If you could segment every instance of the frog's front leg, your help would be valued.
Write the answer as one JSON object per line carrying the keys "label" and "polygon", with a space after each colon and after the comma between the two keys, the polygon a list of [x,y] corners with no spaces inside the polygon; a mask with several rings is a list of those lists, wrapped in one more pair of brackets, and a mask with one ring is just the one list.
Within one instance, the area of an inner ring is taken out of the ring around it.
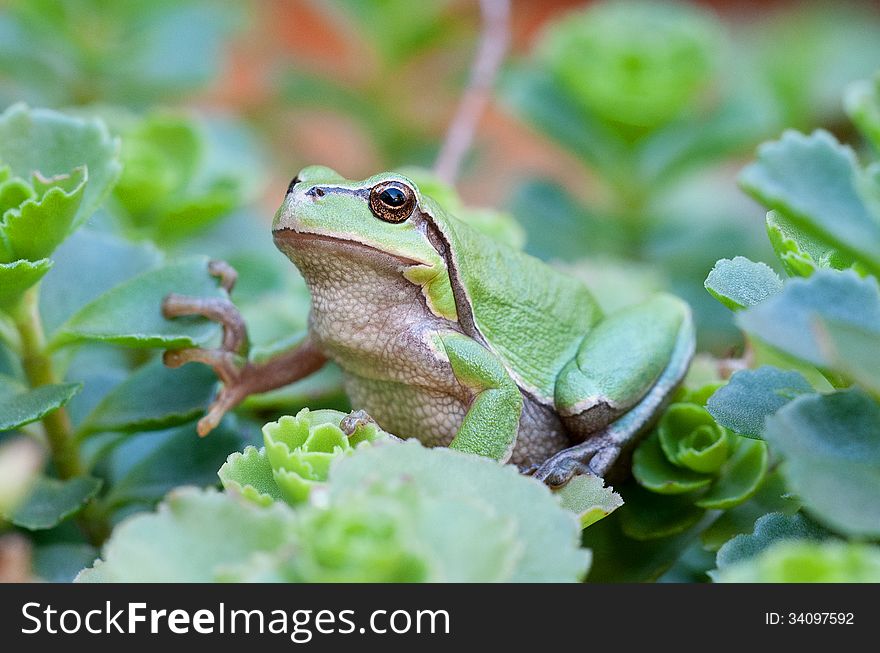
{"label": "frog's front leg", "polygon": [[[320,369],[328,360],[308,337],[291,348],[261,362],[254,362],[248,359],[248,341],[246,325],[239,311],[229,299],[191,297],[172,294],[166,297],[162,305],[163,316],[170,318],[198,315],[220,323],[223,328],[222,346],[215,349],[191,348],[166,351],[162,359],[167,367],[175,368],[191,362],[198,362],[212,367],[224,385],[212,402],[207,413],[197,424],[198,435],[204,436],[217,427],[225,414],[251,395],[266,392],[290,384]],[[225,262],[212,261],[208,271],[220,278],[222,286],[230,293],[236,278],[235,270]]]}
{"label": "frog's front leg", "polygon": [[455,436],[450,444],[450,448],[477,454],[505,462],[509,459],[515,446],[523,403],[522,395],[498,357],[473,339],[458,333],[444,333],[438,337],[446,353],[455,376],[459,383],[473,391],[475,396]]}
{"label": "frog's front leg", "polygon": [[551,486],[564,485],[575,473],[590,473],[604,477],[624,451],[632,447],[659,414],[668,399],[684,378],[694,351],[695,335],[689,307],[679,299],[668,295],[660,295],[643,303],[623,310],[606,318],[583,341],[575,358],[566,365],[556,383],[556,407],[570,433],[584,441],[553,456],[542,464],[534,474]]}

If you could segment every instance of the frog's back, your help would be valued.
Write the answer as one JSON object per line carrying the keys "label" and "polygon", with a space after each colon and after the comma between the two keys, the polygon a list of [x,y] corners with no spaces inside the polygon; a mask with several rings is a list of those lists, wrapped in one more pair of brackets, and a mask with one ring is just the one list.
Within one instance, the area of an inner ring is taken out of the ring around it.
{"label": "frog's back", "polygon": [[491,348],[498,354],[523,387],[548,402],[552,402],[557,373],[575,354],[582,339],[602,317],[600,308],[590,292],[582,283],[555,270],[538,259],[496,241],[432,206],[435,223],[451,246],[451,275],[457,279],[469,299],[472,316],[458,316],[465,325],[469,318]]}

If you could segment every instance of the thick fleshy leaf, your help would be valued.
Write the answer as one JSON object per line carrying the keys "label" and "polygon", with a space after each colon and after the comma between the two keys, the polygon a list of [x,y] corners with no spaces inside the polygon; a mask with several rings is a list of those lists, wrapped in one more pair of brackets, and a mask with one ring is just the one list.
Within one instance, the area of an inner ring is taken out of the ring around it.
{"label": "thick fleshy leaf", "polygon": [[225,490],[238,494],[260,505],[269,505],[275,501],[283,501],[283,496],[273,477],[273,468],[264,450],[249,445],[243,452],[235,452],[231,454],[217,473]]}
{"label": "thick fleshy leaf", "polygon": [[662,494],[683,494],[707,487],[713,481],[710,476],[672,464],[665,454],[661,446],[659,437],[655,432],[640,445],[633,456],[633,474],[640,485],[654,492]]}
{"label": "thick fleshy leaf", "polygon": [[723,512],[711,525],[701,532],[700,537],[702,545],[706,550],[717,551],[727,542],[737,535],[751,533],[757,519],[771,512],[780,512],[787,515],[795,514],[801,508],[801,503],[789,493],[781,473],[776,469],[767,475],[755,495],[744,502]]}
{"label": "thick fleshy leaf", "polygon": [[767,420],[766,439],[785,460],[783,471],[792,490],[801,497],[808,512],[830,528],[852,536],[880,537],[880,404],[859,390],[852,389],[827,395],[807,395],[792,401]]}
{"label": "thick fleshy leaf", "polygon": [[623,533],[636,540],[647,540],[667,538],[685,532],[700,520],[706,512],[694,504],[693,495],[665,496],[634,486],[624,493],[625,504],[619,511]]}
{"label": "thick fleshy leaf", "polygon": [[815,324],[821,349],[825,358],[835,371],[860,384],[876,397],[880,398],[880,332],[865,329],[855,326],[838,322],[817,319]]}
{"label": "thick fleshy leaf", "polygon": [[390,435],[371,422],[359,424],[349,436],[339,427],[347,414],[332,410],[310,410],[304,407],[296,416],[284,415],[278,421],[266,423],[262,430],[266,456],[273,470],[273,477],[283,498],[292,505],[305,502],[314,486],[324,484],[327,480],[331,464],[339,457],[352,454],[355,449],[372,442],[390,439]]}
{"label": "thick fleshy leaf", "polygon": [[40,286],[40,309],[46,331],[51,333],[79,309],[94,300],[105,292],[134,276],[159,265],[162,259],[162,253],[148,242],[133,243],[112,234],[84,228],[77,231],[55,251],[52,258],[54,265]]}
{"label": "thick fleshy leaf", "polygon": [[35,174],[33,186],[38,195],[5,212],[0,221],[0,230],[14,258],[37,260],[50,256],[54,251],[70,234],[74,227],[74,223],[87,183],[87,174],[84,168],[77,168],[68,175],[64,175],[46,180]]}
{"label": "thick fleshy leaf", "polygon": [[0,263],[0,310],[9,310],[16,305],[27,290],[38,282],[52,267],[52,262],[48,258],[36,261],[19,260],[11,263]]}
{"label": "thick fleshy leaf", "polygon": [[831,541],[822,542],[802,541],[783,541],[774,544],[755,557],[726,568],[717,574],[717,582],[772,583],[880,583],[880,547],[864,543]]}
{"label": "thick fleshy leaf", "polygon": [[164,297],[171,293],[201,297],[226,297],[225,291],[218,286],[218,280],[208,273],[208,258],[195,257],[168,264],[160,268],[148,271],[113,288],[82,308],[60,327],[53,339],[54,347],[81,340],[105,341],[125,346],[171,348],[196,346],[205,342],[218,333],[219,326],[203,318],[186,317],[169,320],[163,317],[161,307]]}
{"label": "thick fleshy leaf", "polygon": [[783,540],[823,540],[831,535],[826,530],[802,514],[786,515],[778,511],[764,515],[757,520],[751,533],[738,535],[723,545],[719,550],[716,557],[717,571],[709,573],[712,577],[719,571],[759,554],[773,544]]}
{"label": "thick fleshy leaf", "polygon": [[547,488],[532,478],[522,476],[512,467],[499,465],[485,458],[442,448],[426,449],[416,441],[360,449],[353,456],[340,458],[331,470],[329,488],[332,497],[341,497],[350,492],[361,493],[363,487],[381,481],[389,482],[393,479],[415,486],[428,495],[465,504],[476,500],[487,503],[497,515],[514,520],[516,537],[522,548],[520,557],[507,580],[516,581],[568,582],[577,580],[585,573],[589,563],[588,553],[579,548],[580,526],[572,513],[562,508]]}
{"label": "thick fleshy leaf", "polygon": [[243,446],[242,437],[230,418],[228,418],[206,438],[199,438],[193,425],[187,425],[164,431],[137,434],[115,447],[108,462],[110,488],[105,499],[107,506],[118,507],[134,502],[149,503],[157,501],[172,488],[182,485],[213,486],[217,484],[217,471],[227,458],[230,451],[238,450]]}
{"label": "thick fleshy leaf", "polygon": [[850,118],[858,127],[862,134],[880,151],[880,76],[870,80],[864,80],[852,83],[848,88],[845,97],[845,108]]}
{"label": "thick fleshy leaf", "polygon": [[733,374],[728,383],[720,388],[711,396],[706,404],[706,408],[719,424],[743,436],[754,438],[764,438],[764,419],[798,396],[815,391],[803,376],[794,371],[784,371],[772,366],[763,366],[755,370],[741,370]]}
{"label": "thick fleshy leaf", "polygon": [[855,261],[852,256],[844,254],[824,241],[798,227],[789,219],[777,211],[771,211],[767,213],[766,226],[768,237],[777,256],[789,275],[807,277],[820,268],[832,268],[841,270],[851,267]]}
{"label": "thick fleshy leaf", "polygon": [[768,207],[779,211],[803,229],[815,234],[840,249],[860,257],[876,269],[880,269],[880,222],[870,212],[857,191],[857,179],[860,173],[855,155],[851,149],[838,143],[830,133],[820,130],[808,136],[789,130],[779,141],[763,144],[758,151],[758,160],[743,171],[739,181],[745,189]]}
{"label": "thick fleshy leaf", "polygon": [[63,481],[45,477],[36,482],[28,497],[17,508],[9,518],[15,525],[31,530],[40,530],[52,528],[80,510],[99,490],[102,484],[100,479],[85,476]]}
{"label": "thick fleshy leaf", "polygon": [[746,258],[739,256],[732,259],[723,259],[718,261],[705,280],[705,287],[712,295],[730,309],[739,310],[759,303],[781,291],[783,286],[781,279],[770,267],[763,263],[750,261]]}
{"label": "thick fleshy leaf", "polygon": [[818,339],[815,324],[817,318],[874,332],[880,333],[880,293],[876,279],[872,277],[863,278],[852,272],[820,271],[807,279],[791,279],[782,292],[737,315],[735,320],[747,333],[780,350],[800,359],[821,367],[830,367],[831,363],[823,353],[822,346]]}
{"label": "thick fleshy leaf", "polygon": [[734,453],[719,472],[718,478],[704,495],[695,501],[696,505],[706,509],[725,510],[740,504],[756,493],[767,472],[768,464],[768,453],[766,444],[760,441],[741,439],[736,446]]}
{"label": "thick fleshy leaf", "polygon": [[224,567],[243,563],[255,554],[272,552],[288,540],[294,513],[284,504],[262,507],[213,490],[198,490],[194,488],[183,488],[170,493],[155,513],[140,514],[127,519],[118,526],[103,549],[100,560],[77,576],[76,582],[209,582],[217,579]]}
{"label": "thick fleshy leaf", "polygon": [[583,531],[583,545],[591,550],[596,561],[588,575],[587,582],[599,582],[610,583],[655,581],[680,558],[683,551],[693,542],[694,536],[693,532],[687,529],[669,537],[643,540],[632,539],[622,529],[624,507]]}
{"label": "thick fleshy leaf", "polygon": [[601,478],[593,475],[578,475],[573,478],[565,485],[555,492],[561,501],[562,506],[578,515],[582,528],[586,528],[597,521],[607,516],[612,512],[623,505],[623,498],[614,491],[612,487],[605,487],[604,482]]}
{"label": "thick fleshy leaf", "polygon": [[82,543],[54,543],[34,547],[33,566],[35,575],[42,581],[53,583],[70,583],[79,571],[93,562],[98,555],[98,551],[90,545]]}
{"label": "thick fleshy leaf", "polygon": [[667,408],[660,420],[657,427],[660,445],[667,459],[672,463],[683,468],[702,474],[711,474],[718,470],[728,457],[729,447],[729,433],[716,423],[714,419],[703,406],[692,403],[674,403]]}
{"label": "thick fleshy leaf", "polygon": [[13,379],[6,377],[0,377],[0,432],[7,431],[35,421],[66,404],[81,388],[81,383],[65,383],[42,386],[34,389],[29,389]]}
{"label": "thick fleshy leaf", "polygon": [[78,428],[79,438],[93,433],[115,431],[119,432],[147,431],[167,428],[188,422],[202,414],[210,402],[217,384],[216,374],[205,365],[192,364],[176,369],[170,369],[163,365],[161,360],[156,360],[141,367],[108,394]]}
{"label": "thick fleshy leaf", "polygon": [[8,165],[15,176],[28,179],[37,171],[45,178],[68,174],[77,167],[86,166],[88,179],[73,225],[78,226],[96,210],[112,187],[120,173],[121,167],[118,157],[119,141],[111,137],[105,125],[101,121],[75,118],[47,109],[31,109],[22,104],[16,104],[0,115],[0,162]]}
{"label": "thick fleshy leaf", "polygon": [[506,102],[519,114],[578,156],[592,165],[608,167],[615,165],[625,156],[624,145],[611,130],[600,121],[581,110],[556,80],[533,66],[522,66],[514,69],[502,79],[501,92]]}

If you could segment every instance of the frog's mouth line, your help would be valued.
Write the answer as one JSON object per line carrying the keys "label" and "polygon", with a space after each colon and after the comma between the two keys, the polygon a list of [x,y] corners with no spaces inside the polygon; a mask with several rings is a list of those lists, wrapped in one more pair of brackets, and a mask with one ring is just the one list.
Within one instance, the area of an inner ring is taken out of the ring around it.
{"label": "frog's mouth line", "polygon": [[273,231],[273,237],[277,247],[283,251],[290,249],[298,249],[311,244],[324,245],[331,245],[341,251],[347,250],[376,257],[394,260],[407,267],[413,266],[428,265],[424,262],[377,248],[359,241],[329,235],[310,232],[300,232],[290,228],[281,228]]}

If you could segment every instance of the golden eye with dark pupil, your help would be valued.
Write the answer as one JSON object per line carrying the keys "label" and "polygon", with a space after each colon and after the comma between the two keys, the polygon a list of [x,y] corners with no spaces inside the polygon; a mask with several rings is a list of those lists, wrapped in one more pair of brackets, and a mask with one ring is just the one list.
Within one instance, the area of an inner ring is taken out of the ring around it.
{"label": "golden eye with dark pupil", "polygon": [[379,183],[371,189],[369,200],[370,209],[375,216],[387,222],[398,223],[405,221],[412,213],[415,207],[416,199],[414,190],[404,183],[393,181]]}

